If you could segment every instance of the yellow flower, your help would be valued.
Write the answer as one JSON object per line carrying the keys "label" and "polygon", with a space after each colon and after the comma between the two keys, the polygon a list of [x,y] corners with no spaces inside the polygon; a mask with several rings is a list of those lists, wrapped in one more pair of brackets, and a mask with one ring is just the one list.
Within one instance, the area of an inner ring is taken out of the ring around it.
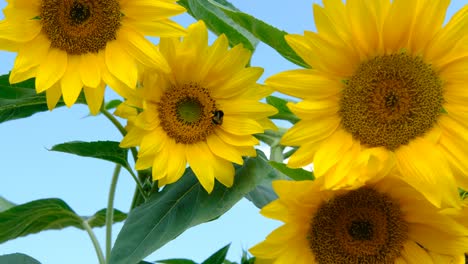
{"label": "yellow flower", "polygon": [[90,111],[95,115],[99,110],[103,100],[105,84],[120,82],[131,87],[136,86],[139,65],[158,67],[168,72],[169,67],[155,47],[143,35],[171,37],[180,36],[186,32],[182,27],[167,18],[184,12],[184,8],[176,4],[174,0],[156,0],[152,1],[130,0],[7,0],[8,4],[4,10],[5,20],[0,22],[0,49],[18,52],[10,77],[10,83],[16,83],[35,77],[35,86],[38,93],[46,91],[47,103],[50,110],[54,108],[63,93],[64,103],[69,107],[74,104],[83,88]]}
{"label": "yellow flower", "polygon": [[410,264],[431,263],[464,263],[464,254],[468,249],[468,229],[450,217],[442,213],[416,190],[400,179],[393,177],[385,177],[353,190],[333,190],[325,189],[323,178],[314,181],[274,181],[273,186],[279,198],[263,208],[261,212],[264,216],[284,222],[284,224],[267,236],[266,240],[251,248],[250,252],[264,263],[284,264],[343,263],[349,264],[360,263],[406,263]]}
{"label": "yellow flower", "polygon": [[[303,35],[289,35],[285,37],[289,45],[313,68],[287,71],[276,75],[266,80],[266,84],[284,93],[304,99],[296,104],[290,103],[289,107],[301,120],[284,135],[281,144],[300,147],[287,164],[292,167],[301,167],[313,162],[316,177],[328,176],[325,181],[327,188],[339,188],[354,185],[356,180],[363,182],[378,171],[396,169],[401,171],[405,181],[420,191],[435,205],[459,206],[457,186],[468,189],[468,136],[468,115],[466,85],[468,81],[468,46],[465,41],[468,18],[468,7],[463,8],[444,26],[444,16],[450,1],[434,0],[409,1],[401,0],[349,1],[323,0],[324,7],[314,5],[314,15],[317,32],[307,32]],[[353,170],[366,171],[361,174],[348,175]]]}
{"label": "yellow flower", "polygon": [[242,156],[256,156],[254,146],[259,142],[252,134],[263,133],[265,129],[275,129],[275,125],[266,117],[276,113],[275,107],[258,102],[272,91],[256,83],[264,69],[255,67],[247,67],[251,53],[240,45],[228,50],[228,39],[222,34],[211,46],[207,46],[208,34],[205,24],[201,21],[190,26],[186,37],[182,40],[175,38],[162,38],[158,48],[168,62],[171,69],[171,73],[161,73],[157,71],[145,71],[140,86],[134,93],[126,95],[127,101],[117,109],[116,114],[129,120],[127,128],[128,133],[121,142],[122,147],[140,146],[136,169],[141,170],[152,166],[152,178],[158,181],[159,186],[175,182],[181,177],[188,163],[204,188],[209,192],[213,190],[215,178],[228,188],[233,184],[234,168],[231,162],[238,164],[243,164]]}

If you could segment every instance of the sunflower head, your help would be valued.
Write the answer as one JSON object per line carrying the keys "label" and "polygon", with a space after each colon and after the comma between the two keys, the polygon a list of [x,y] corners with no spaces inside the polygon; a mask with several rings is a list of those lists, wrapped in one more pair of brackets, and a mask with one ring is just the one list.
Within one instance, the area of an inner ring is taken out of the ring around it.
{"label": "sunflower head", "polygon": [[165,71],[169,70],[167,63],[155,47],[143,35],[162,36],[180,36],[186,32],[183,28],[168,19],[169,16],[183,13],[185,9],[173,1],[156,0],[150,3],[139,1],[107,0],[10,0],[4,11],[5,19],[0,22],[0,48],[18,52],[10,77],[10,83],[16,83],[35,77],[36,92],[46,92],[48,108],[53,109],[62,95],[65,104],[69,107],[75,103],[82,89],[91,112],[96,115],[102,104],[106,83],[120,92],[122,86],[134,88],[137,82],[138,70],[143,67],[155,67]]}
{"label": "sunflower head", "polygon": [[261,212],[264,216],[282,221],[284,225],[271,233],[266,240],[250,249],[251,253],[260,259],[266,259],[276,264],[297,263],[392,263],[459,263],[454,260],[463,260],[464,254],[468,249],[468,229],[452,217],[441,212],[424,198],[418,191],[399,179],[392,177],[388,177],[352,190],[324,190],[323,180],[298,182],[290,181],[275,181],[273,186],[279,198],[263,208]]}
{"label": "sunflower head", "polygon": [[326,176],[326,188],[341,188],[354,185],[356,181],[363,181],[349,168],[357,168],[371,178],[382,170],[398,169],[409,184],[419,190],[436,206],[459,206],[457,187],[468,188],[468,165],[464,160],[468,159],[468,153],[461,146],[468,145],[468,118],[466,114],[464,85],[468,81],[466,71],[468,46],[463,44],[465,34],[460,31],[468,21],[467,6],[454,15],[452,19],[444,25],[444,17],[450,1],[437,0],[407,1],[341,1],[323,0],[323,6],[314,5],[314,16],[317,32],[306,32],[302,35],[286,35],[287,43],[313,68],[287,71],[268,78],[265,83],[282,92],[304,100],[287,106],[301,119],[283,137],[281,144],[300,147],[288,162],[291,167],[301,167],[314,162],[316,177]]}
{"label": "sunflower head", "polygon": [[153,69],[148,69],[142,76],[139,88],[135,91],[128,93],[126,102],[117,109],[117,114],[128,119],[127,134],[121,143],[121,147],[140,146],[136,169],[152,168],[153,179],[160,185],[176,182],[182,175],[187,165],[191,167],[203,187],[209,192],[213,190],[215,178],[228,187],[233,184],[234,168],[232,163],[243,164],[242,156],[256,156],[254,147],[259,141],[252,134],[263,133],[265,129],[276,129],[275,125],[267,117],[276,113],[276,108],[258,101],[272,92],[269,88],[255,83],[264,70],[260,68],[247,66],[251,53],[240,45],[228,49],[228,39],[223,34],[209,47],[208,42],[208,34],[205,24],[201,21],[190,26],[186,37],[182,39],[174,38],[163,38],[158,47],[171,69],[170,73],[166,73]]}

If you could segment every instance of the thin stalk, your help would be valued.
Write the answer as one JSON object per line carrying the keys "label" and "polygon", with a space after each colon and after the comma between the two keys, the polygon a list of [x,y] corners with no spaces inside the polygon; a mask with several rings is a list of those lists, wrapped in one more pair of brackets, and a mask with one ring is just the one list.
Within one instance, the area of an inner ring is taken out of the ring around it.
{"label": "thin stalk", "polygon": [[108,197],[108,202],[106,216],[106,263],[109,263],[112,244],[112,229],[114,214],[113,215],[114,209],[114,200],[118,179],[121,169],[122,165],[116,165],[115,169],[114,170],[111,182],[110,189]]}
{"label": "thin stalk", "polygon": [[128,170],[130,173],[132,177],[133,177],[137,184],[137,189],[146,201],[147,197],[144,190],[143,185],[138,177],[133,171],[134,170]]}
{"label": "thin stalk", "polygon": [[99,264],[106,264],[106,263],[102,250],[98,241],[92,229],[89,225],[88,222],[84,220],[81,223],[83,227],[88,234],[91,240],[96,252],[99,262]]}
{"label": "thin stalk", "polygon": [[[101,109],[101,113],[117,128],[122,135],[123,136],[125,136],[127,133],[126,129],[124,128],[120,122],[116,119],[114,115],[113,115],[103,107]],[[137,158],[137,151],[135,147],[130,148],[130,149],[135,162],[136,162]]]}

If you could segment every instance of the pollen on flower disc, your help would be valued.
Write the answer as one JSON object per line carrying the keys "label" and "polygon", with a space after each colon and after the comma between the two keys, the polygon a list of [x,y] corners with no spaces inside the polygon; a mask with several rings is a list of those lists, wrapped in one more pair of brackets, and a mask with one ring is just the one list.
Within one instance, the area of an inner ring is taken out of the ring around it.
{"label": "pollen on flower disc", "polygon": [[116,39],[116,34],[121,24],[121,14],[119,0],[42,0],[40,19],[45,33],[51,42],[51,46],[65,51],[69,54],[77,55],[89,53],[95,53],[105,48],[108,42]]}
{"label": "pollen on flower disc", "polygon": [[310,247],[317,262],[325,264],[332,263],[361,264],[384,263],[392,264],[399,255],[408,236],[408,225],[404,220],[398,202],[387,195],[368,187],[364,187],[338,196],[329,201],[322,204],[312,219],[308,239]]}
{"label": "pollen on flower disc", "polygon": [[215,100],[211,97],[207,89],[195,83],[191,83],[178,87],[173,86],[166,90],[157,104],[159,117],[161,126],[168,136],[172,138],[178,143],[189,144],[204,141],[208,136],[214,132],[216,125],[213,121],[213,116],[217,110]]}
{"label": "pollen on flower disc", "polygon": [[443,96],[442,83],[438,76],[429,65],[424,62],[420,57],[413,57],[405,53],[379,56],[362,63],[352,77],[345,81],[345,85],[340,102],[340,113],[344,129],[363,144],[373,147],[384,147],[392,151],[403,145],[408,144],[412,139],[423,135],[433,127],[442,111]]}

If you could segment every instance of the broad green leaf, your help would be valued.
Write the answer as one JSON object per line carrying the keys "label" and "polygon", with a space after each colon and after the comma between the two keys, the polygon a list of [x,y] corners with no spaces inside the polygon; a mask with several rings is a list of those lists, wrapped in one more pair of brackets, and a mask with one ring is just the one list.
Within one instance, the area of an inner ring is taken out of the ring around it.
{"label": "broad green leaf", "polygon": [[[105,215],[105,209],[100,211],[91,217],[81,217],[74,212],[63,200],[53,198],[51,199],[43,199],[33,201],[12,207],[7,210],[0,213],[0,243],[23,236],[40,232],[46,230],[56,230],[68,227],[75,227],[83,230],[82,224],[86,220],[91,227],[98,227],[105,226],[101,216]],[[115,209],[114,214],[114,222],[124,221],[125,214]]]}
{"label": "broad green leaf", "polygon": [[253,190],[246,195],[245,198],[252,202],[256,207],[260,209],[264,207],[264,206],[277,199],[278,197],[276,193],[274,191],[271,184],[271,181],[267,182],[266,182],[259,185]]}
{"label": "broad green leaf", "polygon": [[109,141],[81,142],[83,141],[73,141],[56,145],[51,148],[52,151],[64,152],[81,156],[86,157],[90,157],[110,161],[121,165],[126,168],[128,168],[127,155],[127,149],[119,148],[119,142]]}
{"label": "broad green leaf", "polygon": [[15,206],[15,204],[9,201],[1,196],[0,197],[0,212],[2,212],[14,206]]}
{"label": "broad green leaf", "polygon": [[155,263],[162,264],[198,264],[192,260],[186,259],[168,259],[166,260],[160,260],[155,262]]}
{"label": "broad green leaf", "polygon": [[287,32],[280,30],[252,16],[235,9],[223,2],[227,1],[213,0],[206,0],[208,1],[222,10],[225,14],[239,25],[250,32],[258,39],[274,49],[285,58],[295,64],[306,68],[310,68],[295,52],[287,43],[284,36],[288,34]]}
{"label": "broad green leaf", "polygon": [[253,51],[258,43],[258,40],[248,31],[237,24],[215,5],[208,0],[179,0],[178,3],[186,8],[189,14],[198,20],[203,20],[209,29],[217,35],[225,34],[228,37],[231,47],[241,43],[249,50]]}
{"label": "broad green leaf", "polygon": [[40,262],[33,258],[27,255],[20,253],[15,253],[13,254],[1,255],[0,258],[0,264],[40,264]]}
{"label": "broad green leaf", "polygon": [[[2,75],[0,78],[0,123],[12,120],[28,117],[36,113],[41,112],[48,111],[46,97],[45,93],[36,94],[35,87],[35,79],[31,79],[20,83],[14,84],[9,84],[9,75]],[[77,103],[86,103],[82,93],[78,98]],[[64,106],[63,100],[60,99],[56,107]]]}
{"label": "broad green leaf", "polygon": [[231,244],[228,244],[216,252],[211,256],[207,259],[200,264],[223,264],[226,258],[230,245]]}
{"label": "broad green leaf", "polygon": [[208,194],[199,183],[191,169],[187,169],[183,177],[178,181],[163,188],[161,192],[152,194],[146,203],[132,210],[116,240],[110,259],[112,264],[136,263],[156,250],[175,238],[187,229],[193,226],[216,219],[228,210],[248,193],[270,173],[275,173],[268,163],[263,153],[259,152],[256,158],[245,158],[244,166],[236,168],[235,181],[233,187],[227,188],[217,182],[212,193]]}
{"label": "broad green leaf", "polygon": [[279,162],[271,161],[270,160],[270,165],[278,170],[282,173],[291,178],[297,181],[310,180],[314,180],[314,176],[313,172],[308,171],[301,168],[290,168],[286,166],[288,165]]}
{"label": "broad green leaf", "polygon": [[288,101],[284,99],[274,96],[268,96],[266,99],[267,103],[275,107],[278,111],[278,113],[270,117],[272,119],[286,120],[292,123],[293,124],[299,121],[299,118],[293,114],[287,106]]}

